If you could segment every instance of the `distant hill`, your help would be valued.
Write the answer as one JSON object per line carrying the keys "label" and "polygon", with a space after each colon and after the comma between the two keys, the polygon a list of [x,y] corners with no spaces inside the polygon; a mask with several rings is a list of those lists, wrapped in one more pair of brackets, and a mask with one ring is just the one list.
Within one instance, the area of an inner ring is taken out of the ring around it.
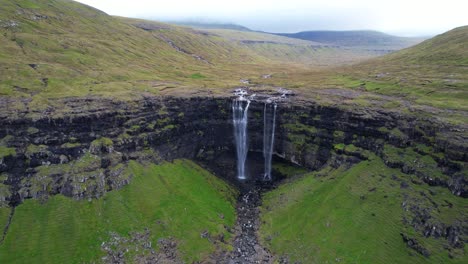
{"label": "distant hill", "polygon": [[229,23],[212,23],[192,22],[176,21],[170,23],[174,24],[193,27],[197,28],[208,29],[226,29],[242,31],[252,31],[252,30],[246,27],[240,25]]}
{"label": "distant hill", "polygon": [[408,38],[395,36],[376,31],[303,31],[305,32],[293,33],[278,33],[277,35],[306,40],[318,42],[330,45],[334,45],[346,47],[353,47],[364,48],[381,49],[396,50],[408,47],[416,44],[424,40],[424,38]]}
{"label": "distant hill", "polygon": [[200,29],[200,31],[215,35],[227,40],[231,43],[236,43],[241,47],[246,48],[254,53],[266,58],[273,60],[280,63],[297,63],[309,66],[325,67],[354,64],[361,61],[388,53],[388,51],[365,49],[354,49],[332,45],[325,44],[312,41],[282,36],[264,32],[252,31],[243,31],[223,29]]}
{"label": "distant hill", "polygon": [[468,66],[468,49],[467,45],[468,41],[468,26],[462,26],[449,31],[427,40],[415,46],[384,57],[380,60],[385,63],[393,63],[397,62],[407,64],[412,64],[416,63],[421,64],[425,64],[453,66]]}

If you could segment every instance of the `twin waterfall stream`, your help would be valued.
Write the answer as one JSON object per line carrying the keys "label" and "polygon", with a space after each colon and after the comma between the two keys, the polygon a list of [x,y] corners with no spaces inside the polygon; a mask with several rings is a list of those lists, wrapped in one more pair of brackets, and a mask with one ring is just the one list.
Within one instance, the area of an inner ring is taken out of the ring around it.
{"label": "twin waterfall stream", "polygon": [[264,180],[270,180],[272,179],[271,175],[272,157],[274,146],[275,128],[276,114],[276,110],[277,106],[275,103],[271,104],[265,103],[264,108],[264,122],[263,145],[263,149],[264,165],[265,171],[264,176]]}
{"label": "twin waterfall stream", "polygon": [[[250,99],[255,95],[247,98],[247,91],[239,89],[235,93],[239,98],[234,99],[232,103],[234,135],[236,148],[237,162],[237,178],[240,180],[247,180],[246,165],[248,150],[248,135],[247,131],[248,125],[248,111],[251,101]],[[263,116],[264,120],[263,135],[263,146],[264,168],[263,180],[268,181],[272,180],[271,169],[272,171],[272,156],[274,148],[276,113],[277,105],[273,100],[269,99],[265,102]],[[281,97],[285,97],[284,93]]]}
{"label": "twin waterfall stream", "polygon": [[233,108],[233,117],[234,133],[236,145],[237,161],[237,179],[243,180],[247,178],[245,170],[245,166],[248,150],[247,134],[248,114],[248,109],[250,104],[250,100],[242,98],[234,100],[232,108]]}

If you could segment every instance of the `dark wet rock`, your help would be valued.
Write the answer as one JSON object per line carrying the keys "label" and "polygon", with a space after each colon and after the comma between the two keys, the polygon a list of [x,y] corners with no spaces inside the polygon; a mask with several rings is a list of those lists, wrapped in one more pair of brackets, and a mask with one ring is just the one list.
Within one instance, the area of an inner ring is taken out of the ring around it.
{"label": "dark wet rock", "polygon": [[407,182],[403,181],[401,181],[400,186],[400,188],[405,189],[409,187],[409,184]]}
{"label": "dark wet rock", "polygon": [[233,250],[230,252],[225,252],[216,258],[216,263],[240,264],[261,263],[273,263],[274,259],[270,252],[259,243],[258,236],[258,230],[260,225],[259,218],[259,206],[261,202],[261,195],[260,197],[261,188],[254,185],[244,189],[239,198],[236,206],[237,214],[237,219],[234,232]]}

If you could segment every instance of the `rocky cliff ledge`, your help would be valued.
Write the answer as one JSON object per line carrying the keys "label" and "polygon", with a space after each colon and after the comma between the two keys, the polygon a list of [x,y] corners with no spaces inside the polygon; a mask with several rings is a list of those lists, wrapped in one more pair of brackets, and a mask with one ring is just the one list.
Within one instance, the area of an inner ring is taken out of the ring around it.
{"label": "rocky cliff ledge", "polygon": [[[39,117],[31,118],[29,113],[4,116],[0,122],[0,169],[2,185],[0,189],[0,200],[13,206],[28,198],[38,198],[59,193],[77,198],[99,197],[105,192],[119,187],[129,182],[131,176],[123,173],[126,162],[130,159],[144,159],[156,162],[178,158],[198,159],[222,177],[233,180],[235,167],[232,126],[231,98],[196,97],[188,98],[164,97],[149,97],[129,104],[94,98],[82,99],[69,99],[63,103],[67,106],[67,113],[50,108]],[[432,186],[443,186],[449,188],[453,194],[464,197],[468,197],[466,168],[468,148],[465,131],[461,127],[451,126],[434,120],[417,118],[410,115],[367,109],[346,110],[335,106],[326,106],[290,99],[278,103],[277,126],[275,149],[276,156],[311,169],[317,169],[328,163],[350,163],[365,159],[371,152],[381,156],[388,166],[401,168],[403,172],[418,175],[421,181]],[[263,100],[253,100],[249,112],[249,148],[253,153],[261,151],[263,132]]]}

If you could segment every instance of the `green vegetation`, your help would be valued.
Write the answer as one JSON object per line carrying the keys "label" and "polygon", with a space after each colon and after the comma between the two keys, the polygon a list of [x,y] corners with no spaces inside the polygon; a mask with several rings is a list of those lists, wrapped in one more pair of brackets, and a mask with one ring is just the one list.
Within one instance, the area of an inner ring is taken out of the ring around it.
{"label": "green vegetation", "polygon": [[[302,263],[328,263],[332,262],[349,263],[465,263],[467,259],[463,252],[455,253],[453,259],[448,257],[448,252],[440,250],[446,242],[442,239],[428,238],[410,228],[403,225],[403,216],[412,217],[411,212],[407,212],[401,207],[406,195],[411,195],[410,201],[419,200],[422,207],[424,203],[430,203],[427,197],[428,192],[426,187],[410,183],[415,176],[401,173],[400,170],[388,168],[380,158],[373,156],[370,160],[361,162],[347,170],[343,168],[334,169],[328,167],[281,186],[265,194],[261,212],[262,225],[260,231],[263,241],[274,253]],[[437,188],[430,198],[439,204],[443,212],[431,212],[433,218],[450,224],[466,218],[466,201],[462,198],[452,195],[446,188]],[[431,253],[429,258],[424,257],[408,247],[403,241],[400,232],[414,238]],[[400,181],[406,181],[408,188],[400,188]],[[454,208],[447,208],[445,200],[452,204]]]}
{"label": "green vegetation", "polygon": [[289,131],[294,133],[305,134],[309,136],[315,135],[317,132],[317,128],[310,126],[305,125],[299,122],[298,122],[291,124],[292,123],[284,124],[283,127],[285,128]]}
{"label": "green vegetation", "polygon": [[97,153],[101,151],[110,152],[111,152],[113,144],[113,141],[109,138],[105,137],[101,137],[91,142],[90,147],[90,151],[93,153]]}
{"label": "green vegetation", "polygon": [[202,79],[207,77],[199,73],[194,73],[196,74],[192,74],[190,77],[193,79]]}
{"label": "green vegetation", "polygon": [[29,135],[35,134],[40,131],[38,130],[40,129],[38,129],[34,127],[28,127],[27,131]]}
{"label": "green vegetation", "polygon": [[[383,157],[386,162],[391,165],[398,165],[404,168],[409,171],[413,171],[416,175],[421,176],[428,176],[432,178],[447,178],[447,176],[443,174],[442,170],[439,168],[437,163],[431,155],[426,155],[417,153],[414,148],[397,148],[391,145],[385,144],[383,151]],[[433,156],[438,157],[439,155],[438,153]]]}
{"label": "green vegetation", "polygon": [[[146,228],[150,229],[153,248],[157,245],[160,238],[173,238],[177,244],[178,255],[186,262],[199,261],[215,250],[227,245],[215,244],[208,238],[202,238],[200,234],[206,231],[212,239],[223,235],[227,242],[231,234],[226,231],[225,226],[232,227],[235,221],[235,212],[234,207],[236,192],[220,180],[192,162],[184,160],[179,160],[172,163],[144,166],[132,161],[129,167],[129,172],[135,175],[131,183],[120,190],[110,192],[100,199],[87,201],[78,201],[59,195],[54,196],[44,203],[34,200],[27,200],[17,208],[4,243],[0,247],[0,263],[78,263],[99,261],[104,253],[100,247],[102,242],[110,240],[110,232],[115,232],[126,238],[130,232],[141,232]],[[0,220],[2,224],[8,210],[1,207]]]}
{"label": "green vegetation", "polygon": [[281,162],[274,162],[272,165],[273,170],[281,175],[289,178],[295,176],[302,175],[308,172],[308,170],[302,167],[295,165],[287,163]]}
{"label": "green vegetation", "polygon": [[62,143],[61,148],[73,148],[81,146],[81,144],[77,142],[78,143],[74,143],[68,142],[63,144]]}
{"label": "green vegetation", "polygon": [[0,145],[0,159],[2,159],[8,156],[12,156],[16,155],[16,150],[13,148],[11,148],[3,146]]}
{"label": "green vegetation", "polygon": [[43,145],[39,145],[29,144],[27,148],[25,154],[26,156],[30,158],[33,154],[40,153],[46,153],[47,151],[47,146]]}
{"label": "green vegetation", "polygon": [[[0,205],[0,230],[4,230],[4,227],[7,225],[10,215],[12,209],[7,207],[1,207]],[[0,238],[1,240],[1,235]],[[2,234],[3,236],[3,233]]]}
{"label": "green vegetation", "polygon": [[[5,198],[11,196],[10,186],[2,183],[4,181],[0,181],[0,208],[5,207],[9,204],[8,203]],[[0,220],[0,229],[1,227],[1,223],[3,223]],[[1,216],[0,219],[1,220]]]}

